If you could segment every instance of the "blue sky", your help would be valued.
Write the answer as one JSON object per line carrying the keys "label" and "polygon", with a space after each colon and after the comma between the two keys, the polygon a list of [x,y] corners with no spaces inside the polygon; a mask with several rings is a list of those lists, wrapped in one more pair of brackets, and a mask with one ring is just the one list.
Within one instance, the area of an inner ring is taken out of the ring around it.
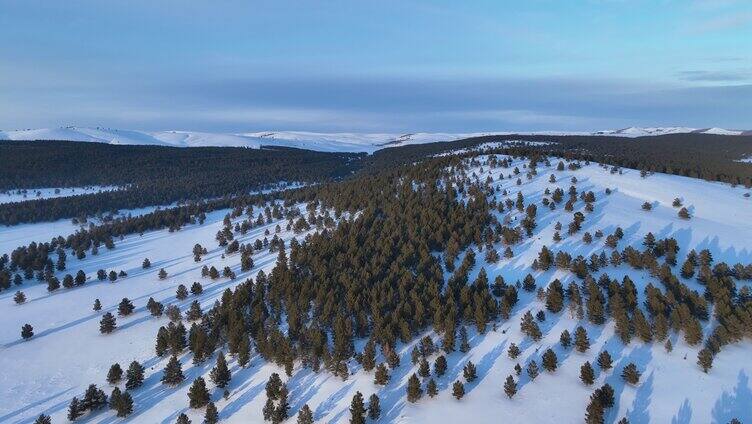
{"label": "blue sky", "polygon": [[412,0],[352,1],[197,1],[185,0],[75,1],[0,0],[0,129],[81,125],[155,130],[180,129],[215,131],[298,130],[327,131],[438,131],[579,130],[670,125],[752,129],[752,1],[745,0],[638,0],[416,1]]}

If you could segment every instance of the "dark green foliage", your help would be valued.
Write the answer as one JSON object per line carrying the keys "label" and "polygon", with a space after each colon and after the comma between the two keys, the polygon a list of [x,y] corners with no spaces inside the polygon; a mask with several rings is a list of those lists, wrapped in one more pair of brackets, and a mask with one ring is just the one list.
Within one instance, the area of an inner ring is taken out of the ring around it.
{"label": "dark green foliage", "polygon": [[352,424],[365,424],[365,419],[366,409],[364,403],[363,395],[359,391],[353,396],[349,410],[351,415],[350,422]]}
{"label": "dark green foliage", "polygon": [[586,361],[581,367],[580,372],[580,378],[583,383],[588,386],[593,384],[595,376],[593,368],[590,363]]}
{"label": "dark green foliage", "polygon": [[707,373],[710,368],[712,368],[713,359],[713,355],[711,351],[707,348],[702,348],[698,353],[698,357],[697,364],[702,368],[703,372]]}
{"label": "dark green foliage", "polygon": [[380,400],[378,396],[374,393],[369,397],[368,410],[368,417],[372,420],[378,420],[381,414]]}
{"label": "dark green foliage", "polygon": [[34,327],[27,323],[22,326],[21,331],[21,337],[25,340],[27,340],[34,336],[33,328]]}
{"label": "dark green foliage", "polygon": [[384,385],[388,384],[389,380],[389,373],[387,368],[384,363],[380,363],[376,368],[375,374],[374,383],[378,385]]}
{"label": "dark green foliage", "polygon": [[438,394],[438,388],[436,383],[434,379],[432,377],[428,382],[426,387],[426,391],[429,396],[429,397],[433,398],[434,397]]}
{"label": "dark green foliage", "polygon": [[582,353],[586,352],[590,347],[590,343],[588,335],[586,330],[582,326],[578,326],[575,332],[575,346],[578,351]]}
{"label": "dark green foliage", "polygon": [[465,395],[465,391],[463,383],[458,380],[453,383],[452,394],[457,400],[460,400]]}
{"label": "dark green foliage", "polygon": [[190,408],[202,408],[208,404],[210,400],[210,395],[207,389],[205,381],[201,376],[195,379],[188,392],[189,404]]}
{"label": "dark green foliage", "polygon": [[125,385],[126,389],[131,390],[135,389],[139,387],[143,384],[144,378],[144,368],[138,361],[133,361],[129,366],[126,372],[126,383]]}
{"label": "dark green foliage", "polygon": [[597,362],[600,368],[605,371],[611,369],[613,362],[612,363],[612,358],[610,354],[607,350],[605,350],[600,353],[598,357]]}
{"label": "dark green foliage", "polygon": [[505,393],[510,399],[516,394],[517,390],[517,384],[512,375],[509,375],[506,379],[504,385],[504,391]]}
{"label": "dark green foliage", "polygon": [[231,379],[231,373],[228,367],[224,354],[220,351],[217,357],[216,363],[215,367],[211,370],[210,376],[215,385],[220,388],[225,388],[229,383]]}
{"label": "dark green foliage", "polygon": [[182,372],[182,366],[177,357],[173,355],[169,360],[164,369],[162,378],[161,380],[163,384],[170,386],[176,386],[184,381],[184,376]]}
{"label": "dark green foliage", "polygon": [[297,420],[297,424],[313,424],[313,413],[308,405],[304,404],[301,408],[298,413]]}
{"label": "dark green foliage", "polygon": [[110,312],[106,312],[103,316],[100,322],[100,333],[105,334],[110,334],[115,330],[116,326],[116,319]]}
{"label": "dark green foliage", "polygon": [[217,408],[213,402],[209,402],[206,408],[204,419],[204,424],[216,424],[219,420],[219,416]]}
{"label": "dark green foliage", "polygon": [[547,349],[544,353],[542,357],[542,365],[544,369],[550,372],[554,372],[557,368],[558,364],[558,359],[556,353],[551,349]]}
{"label": "dark green foliage", "polygon": [[640,379],[641,374],[634,363],[629,363],[623,370],[621,375],[624,380],[625,381],[630,384],[635,385],[639,382],[639,377]]}
{"label": "dark green foliage", "polygon": [[123,373],[122,369],[118,363],[116,363],[111,366],[109,370],[106,378],[108,383],[114,385],[120,382],[122,378]]}
{"label": "dark green foliage", "polygon": [[412,374],[408,381],[406,389],[407,395],[407,400],[413,404],[419,400],[423,393],[420,382],[416,374]]}

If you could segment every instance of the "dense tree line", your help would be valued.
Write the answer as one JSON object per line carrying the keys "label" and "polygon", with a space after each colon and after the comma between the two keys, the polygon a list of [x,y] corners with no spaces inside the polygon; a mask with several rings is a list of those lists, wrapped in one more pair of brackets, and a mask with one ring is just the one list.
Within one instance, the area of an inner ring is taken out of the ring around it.
{"label": "dense tree line", "polygon": [[295,149],[203,148],[176,148],[156,146],[117,146],[99,143],[59,142],[55,141],[23,142],[8,141],[0,144],[0,156],[4,159],[0,170],[0,190],[35,187],[73,187],[95,185],[111,185],[124,187],[120,190],[50,199],[39,199],[0,205],[0,224],[11,225],[19,223],[55,220],[60,218],[85,217],[125,209],[226,196],[238,196],[280,181],[313,183],[347,176],[360,167],[362,154],[326,153]]}

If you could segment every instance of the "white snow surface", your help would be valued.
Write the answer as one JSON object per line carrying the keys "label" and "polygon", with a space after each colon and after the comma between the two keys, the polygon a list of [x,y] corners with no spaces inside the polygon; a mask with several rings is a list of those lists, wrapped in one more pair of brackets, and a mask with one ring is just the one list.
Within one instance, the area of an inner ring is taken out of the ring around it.
{"label": "white snow surface", "polygon": [[[297,365],[289,379],[280,368],[254,356],[248,368],[240,369],[234,359],[229,361],[233,373],[226,401],[207,378],[215,359],[194,366],[188,353],[181,357],[186,381],[175,389],[163,387],[159,382],[166,359],[154,355],[155,332],[168,318],[152,318],[144,308],[148,297],[186,309],[195,296],[180,302],[174,298],[177,285],[201,281],[205,292],[197,298],[206,309],[228,288],[273,266],[277,255],[264,251],[254,254],[255,269],[241,274],[238,253],[224,258],[214,239],[228,210],[210,212],[204,225],[190,225],[174,233],[163,230],[125,237],[112,251],[102,248],[99,254],[79,261],[69,253],[68,272],[82,269],[92,278],[97,269],[125,270],[129,276],[114,283],[90,280],[82,287],[47,293],[45,285],[26,281],[22,286],[0,293],[0,370],[0,423],[31,423],[40,413],[51,414],[54,422],[64,422],[67,406],[73,396],[80,396],[91,382],[111,392],[105,378],[110,365],[117,362],[125,368],[134,359],[146,365],[145,386],[133,391],[135,406],[129,421],[140,423],[173,423],[180,412],[186,412],[194,423],[202,421],[204,411],[188,409],[187,389],[197,376],[205,376],[223,423],[262,423],[261,410],[265,401],[264,386],[271,372],[279,373],[290,389],[291,423],[303,403],[310,406],[318,423],[348,423],[350,401],[357,390],[367,399],[373,392],[381,396],[382,423],[417,423],[582,422],[586,405],[593,390],[608,381],[615,389],[616,404],[608,411],[606,422],[613,423],[625,416],[633,423],[727,423],[733,418],[752,423],[751,342],[726,346],[715,359],[713,367],[707,375],[695,364],[698,348],[685,345],[681,334],[671,334],[674,350],[667,354],[660,343],[648,344],[635,340],[625,347],[614,333],[612,321],[601,327],[571,318],[567,312],[549,314],[541,326],[545,338],[534,344],[519,332],[519,321],[524,311],[545,309],[533,294],[523,291],[510,319],[481,335],[469,328],[471,350],[447,355],[448,373],[437,379],[440,392],[434,400],[425,395],[415,404],[405,402],[405,385],[415,369],[410,362],[411,344],[397,346],[402,360],[386,387],[373,385],[373,375],[351,362],[352,375],[345,381],[326,372],[315,374]],[[572,175],[578,179],[577,188],[596,193],[595,211],[587,214],[580,234],[552,243],[555,222],[569,223],[572,214],[560,206],[553,212],[539,205],[536,234],[513,247],[516,256],[489,266],[480,255],[469,279],[473,281],[483,265],[491,281],[501,274],[509,284],[532,272],[540,288],[557,277],[565,286],[574,278],[569,272],[554,270],[533,272],[529,267],[542,246],[586,256],[606,249],[601,238],[588,245],[581,243],[582,232],[600,229],[607,235],[620,225],[626,234],[618,247],[639,246],[648,230],[658,238],[673,237],[680,243],[679,264],[690,249],[710,249],[716,261],[752,263],[752,200],[743,196],[748,189],[660,173],[641,178],[638,171],[625,169],[623,176],[593,164],[574,171],[555,171],[556,159],[549,168],[539,164],[538,175],[518,186],[507,175],[515,165],[524,172],[523,161],[517,161],[508,169],[474,168],[481,181],[491,174],[495,185],[508,190],[512,200],[521,189],[527,202],[539,203],[546,187],[568,189]],[[532,382],[523,371],[515,398],[508,399],[501,388],[507,375],[513,374],[514,364],[538,360],[548,346],[556,352],[560,366],[554,373],[544,372]],[[614,369],[605,373],[596,366],[596,385],[586,388],[578,378],[581,364],[594,361],[601,349],[608,349],[614,360]],[[137,311],[128,317],[118,317],[118,330],[106,337],[99,333],[99,320],[105,311],[115,311],[123,296],[133,300]],[[585,354],[561,347],[557,340],[564,329],[571,331],[580,324],[588,329],[592,347]],[[642,288],[649,282],[662,289],[662,285],[645,273],[623,265],[605,269],[612,278],[631,276],[643,300]],[[462,369],[467,360],[477,364],[478,380],[465,384],[466,397],[458,401],[451,396],[453,381],[462,379]],[[235,281],[201,279],[201,266],[231,267],[239,275]],[[628,362],[634,362],[643,374],[637,386],[625,385],[619,375]],[[110,423],[121,421],[110,410],[82,417],[81,422]],[[273,232],[278,220],[238,237],[243,244],[262,237],[266,228]],[[692,220],[680,220],[670,202],[679,196],[692,215]],[[201,262],[194,263],[190,248],[198,242],[210,250]],[[25,322],[34,325],[35,337],[21,342],[18,331]],[[513,341],[523,350],[518,360],[511,360],[505,351]],[[27,303],[15,306],[12,298],[16,288],[25,291]],[[104,309],[95,313],[91,308],[94,298],[100,298]],[[162,282],[155,275],[160,268],[166,268],[170,276]],[[521,213],[507,211],[498,218],[521,219]],[[644,201],[655,203],[649,213],[639,207]],[[144,271],[140,264],[148,256],[153,268]],[[702,290],[695,280],[683,280],[690,288]],[[288,242],[293,234],[284,230],[281,235]],[[557,183],[548,182],[551,173],[556,175]]]}
{"label": "white snow surface", "polygon": [[743,131],[729,130],[718,128],[701,129],[682,127],[639,128],[635,127],[613,130],[586,132],[560,132],[554,131],[532,132],[508,132],[436,133],[421,132],[413,133],[325,133],[294,131],[275,131],[240,133],[236,134],[187,131],[158,131],[154,132],[105,128],[72,127],[67,127],[40,129],[0,130],[0,140],[59,140],[106,143],[120,145],[151,145],[181,147],[222,147],[220,146],[259,148],[263,145],[300,148],[328,152],[363,152],[370,153],[383,148],[434,142],[453,141],[477,136],[518,134],[523,135],[606,135],[626,137],[635,137],[682,133],[700,133],[726,135],[742,135]]}
{"label": "white snow surface", "polygon": [[21,202],[31,200],[46,199],[62,197],[67,197],[79,195],[97,193],[105,191],[110,191],[117,190],[121,187],[115,186],[90,186],[86,187],[73,187],[51,188],[41,188],[21,189],[9,190],[6,192],[0,192],[0,204],[16,202]]}

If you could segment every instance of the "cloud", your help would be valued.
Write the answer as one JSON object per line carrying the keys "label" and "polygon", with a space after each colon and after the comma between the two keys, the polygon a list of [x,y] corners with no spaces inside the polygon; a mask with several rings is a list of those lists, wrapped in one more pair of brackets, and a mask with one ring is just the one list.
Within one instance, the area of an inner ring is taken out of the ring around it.
{"label": "cloud", "polygon": [[706,82],[733,82],[746,81],[752,79],[752,70],[713,71],[693,70],[686,71],[679,72],[679,78],[687,81]]}

